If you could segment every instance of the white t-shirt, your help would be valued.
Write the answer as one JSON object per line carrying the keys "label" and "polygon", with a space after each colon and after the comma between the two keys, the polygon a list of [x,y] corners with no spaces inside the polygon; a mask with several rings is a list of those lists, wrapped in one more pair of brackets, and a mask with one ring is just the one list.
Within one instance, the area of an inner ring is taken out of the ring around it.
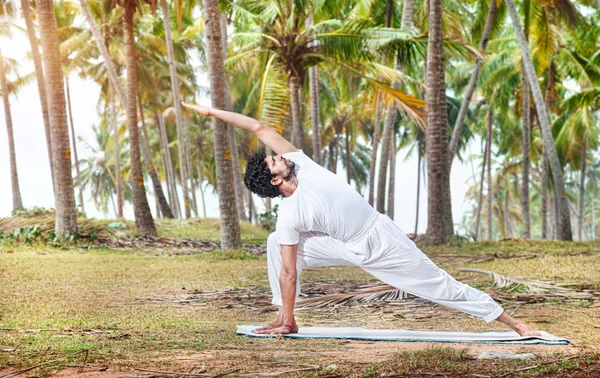
{"label": "white t-shirt", "polygon": [[285,158],[295,162],[295,170],[298,180],[298,186],[292,195],[282,199],[276,227],[276,235],[280,244],[287,245],[294,245],[299,243],[299,233],[311,231],[324,233],[343,242],[350,242],[361,231],[368,221],[376,212],[361,195],[340,177],[317,164],[301,151],[282,154]]}

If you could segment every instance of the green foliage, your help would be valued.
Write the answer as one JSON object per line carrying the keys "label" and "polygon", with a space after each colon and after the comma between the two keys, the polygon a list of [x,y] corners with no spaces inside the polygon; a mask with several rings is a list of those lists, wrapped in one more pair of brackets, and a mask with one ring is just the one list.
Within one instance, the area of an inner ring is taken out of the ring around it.
{"label": "green foliage", "polygon": [[263,213],[257,215],[256,219],[263,229],[272,232],[275,230],[278,214],[279,205],[274,205],[270,211],[268,210]]}

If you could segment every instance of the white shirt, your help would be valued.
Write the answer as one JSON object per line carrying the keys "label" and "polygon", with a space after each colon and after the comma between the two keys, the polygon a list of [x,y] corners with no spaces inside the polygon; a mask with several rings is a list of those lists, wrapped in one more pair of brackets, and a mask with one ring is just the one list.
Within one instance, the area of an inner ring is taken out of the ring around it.
{"label": "white shirt", "polygon": [[317,164],[301,151],[282,154],[285,158],[294,162],[298,185],[293,194],[282,199],[276,227],[276,234],[279,244],[288,245],[294,245],[299,243],[299,232],[321,232],[341,241],[350,243],[363,233],[368,221],[377,213],[360,194],[349,185],[340,177]]}

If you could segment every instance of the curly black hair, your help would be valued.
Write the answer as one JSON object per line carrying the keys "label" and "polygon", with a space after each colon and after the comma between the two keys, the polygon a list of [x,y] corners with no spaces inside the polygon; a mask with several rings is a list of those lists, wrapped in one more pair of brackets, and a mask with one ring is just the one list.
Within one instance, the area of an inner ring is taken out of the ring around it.
{"label": "curly black hair", "polygon": [[281,193],[278,187],[271,184],[271,181],[273,176],[265,160],[266,156],[264,152],[259,152],[250,157],[247,163],[244,181],[245,186],[252,192],[261,197],[275,198],[281,195]]}

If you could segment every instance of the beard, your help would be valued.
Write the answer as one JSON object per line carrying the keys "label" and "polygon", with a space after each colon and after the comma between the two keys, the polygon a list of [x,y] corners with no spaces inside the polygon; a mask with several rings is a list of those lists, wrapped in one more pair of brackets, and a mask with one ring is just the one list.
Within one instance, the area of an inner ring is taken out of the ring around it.
{"label": "beard", "polygon": [[284,161],[286,165],[287,169],[285,173],[282,176],[284,180],[288,180],[290,178],[295,176],[295,164],[293,161],[283,158]]}

